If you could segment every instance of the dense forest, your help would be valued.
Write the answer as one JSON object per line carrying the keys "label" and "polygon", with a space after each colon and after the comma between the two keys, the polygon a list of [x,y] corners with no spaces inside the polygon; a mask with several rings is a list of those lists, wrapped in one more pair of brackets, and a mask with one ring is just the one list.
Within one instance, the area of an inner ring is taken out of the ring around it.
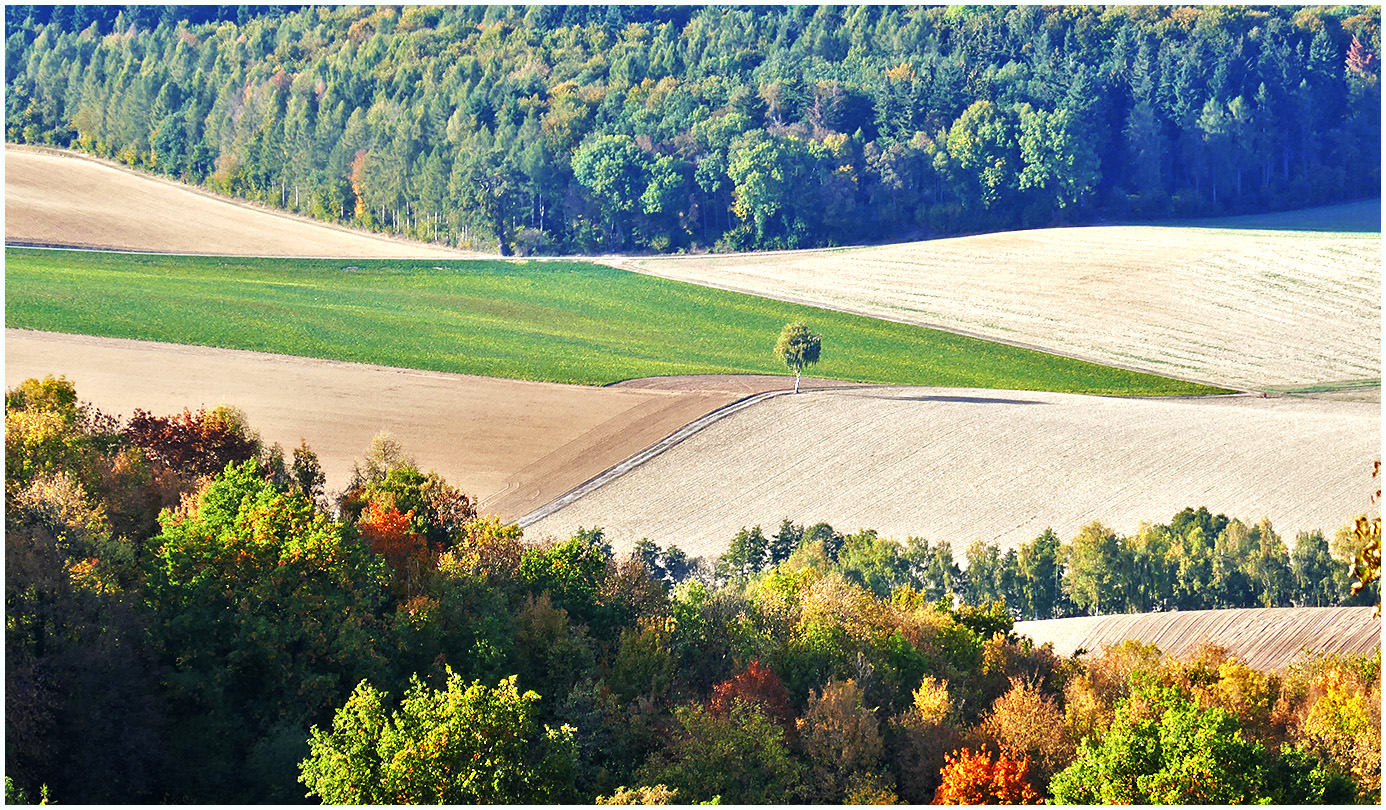
{"label": "dense forest", "polygon": [[1065,543],[1049,532],[1013,553],[976,543],[960,572],[949,547],[784,522],[773,537],[748,528],[718,560],[700,560],[650,542],[617,556],[594,527],[567,539],[525,538],[519,528],[477,513],[473,499],[415,464],[384,434],[365,452],[344,492],[329,494],[312,448],[266,446],[236,409],[113,417],[80,402],[71,382],[46,377],[5,392],[6,799],[83,803],[149,802],[514,803],[1064,802],[1071,803],[1379,802],[1380,790],[1380,659],[1308,655],[1284,673],[1254,671],[1212,645],[1180,662],[1136,641],[1067,660],[1013,632],[1015,617],[1247,604],[1329,604],[1341,601],[1348,576],[1318,533],[1300,534],[1292,554],[1270,528],[1190,509],[1125,539],[1094,523]]}
{"label": "dense forest", "polygon": [[313,217],[467,247],[525,254],[808,247],[1081,222],[1274,210],[1377,195],[1380,187],[1380,7],[824,6],[609,6],[319,7],[6,7],[6,136],[9,141],[70,147]]}

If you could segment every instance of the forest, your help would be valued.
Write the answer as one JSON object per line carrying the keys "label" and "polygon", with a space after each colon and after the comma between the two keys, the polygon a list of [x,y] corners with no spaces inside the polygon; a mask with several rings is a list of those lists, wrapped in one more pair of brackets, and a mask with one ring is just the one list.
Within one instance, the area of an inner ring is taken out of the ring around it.
{"label": "forest", "polygon": [[904,240],[1023,227],[1259,212],[1377,196],[1380,188],[1379,6],[846,6],[62,7],[6,7],[6,140],[67,147],[319,219],[502,254],[575,254],[792,248]]}
{"label": "forest", "polygon": [[[1343,603],[1349,574],[1319,532],[1299,534],[1290,553],[1267,521],[1251,525],[1197,508],[1125,538],[1094,523],[1066,542],[1049,532],[1011,553],[974,543],[961,571],[949,546],[784,522],[772,537],[757,526],[740,532],[720,559],[703,561],[650,541],[618,556],[594,526],[568,538],[526,538],[518,527],[477,513],[475,500],[415,463],[384,433],[365,449],[344,492],[328,493],[313,449],[265,444],[236,408],[113,417],[81,402],[72,382],[48,376],[5,392],[6,800],[75,803],[704,803],[1234,803],[1380,803],[1380,659],[1306,654],[1285,672],[1257,672],[1210,644],[1180,662],[1139,641],[1065,659],[1013,632],[1017,617],[1244,605]],[[1333,541],[1338,557],[1352,554],[1349,534]]]}

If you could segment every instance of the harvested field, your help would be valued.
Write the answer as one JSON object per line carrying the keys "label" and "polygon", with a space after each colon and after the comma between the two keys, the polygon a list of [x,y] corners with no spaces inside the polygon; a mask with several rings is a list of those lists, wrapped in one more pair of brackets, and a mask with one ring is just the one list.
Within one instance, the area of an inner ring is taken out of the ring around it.
{"label": "harvested field", "polygon": [[[1282,389],[1352,382],[1380,386],[1380,338],[1381,242],[1380,233],[1265,230],[1198,227],[1112,226],[1019,231],[879,247],[724,256],[631,258],[619,262],[620,266],[665,277],[957,331],[1164,375],[1238,389]],[[1341,216],[1355,223],[1362,219],[1350,205]],[[1305,221],[1322,228],[1324,217],[1307,213]],[[1288,214],[1267,220],[1284,228]]]}
{"label": "harvested field", "polygon": [[1094,519],[1122,533],[1133,533],[1140,521],[1163,522],[1188,505],[1255,521],[1266,516],[1291,544],[1297,531],[1321,529],[1328,535],[1370,507],[1371,465],[1380,448],[1380,407],[1374,403],[1240,396],[1190,399],[1117,399],[1063,394],[956,389],[861,387],[778,397],[733,414],[611,483],[528,527],[527,533],[565,537],[578,527],[602,526],[614,547],[625,550],[642,537],[698,555],[719,556],[739,529],[757,524],[772,531],[786,516],[803,525],[824,521],[843,532],[872,527],[885,536],[951,542],[958,556],[973,539],[1012,548],[1052,527],[1065,541]]}
{"label": "harvested field", "polygon": [[[320,457],[331,490],[345,486],[354,460],[363,456],[376,432],[388,429],[425,470],[434,469],[465,492],[481,498],[483,510],[513,521],[710,411],[753,393],[783,388],[791,382],[784,377],[692,377],[685,386],[673,378],[601,388],[506,380],[248,352],[6,329],[5,386],[12,387],[28,377],[65,376],[75,383],[79,397],[108,413],[129,416],[136,407],[161,415],[227,403],[241,407],[265,441],[293,448],[304,438]],[[805,379],[806,387],[835,384]]]}
{"label": "harvested field", "polygon": [[1038,644],[1052,643],[1057,654],[1067,657],[1080,648],[1096,654],[1105,647],[1130,639],[1154,644],[1162,651],[1178,659],[1186,659],[1200,643],[1209,642],[1223,646],[1242,663],[1257,670],[1285,670],[1304,650],[1367,656],[1380,649],[1381,623],[1370,607],[1331,607],[1327,608],[1254,608],[1119,615],[1016,622],[1015,632],[1033,638]]}
{"label": "harvested field", "polygon": [[196,188],[75,153],[5,145],[5,242],[9,244],[57,245],[174,253],[309,257],[394,258],[459,258],[474,254],[350,230],[220,196]]}

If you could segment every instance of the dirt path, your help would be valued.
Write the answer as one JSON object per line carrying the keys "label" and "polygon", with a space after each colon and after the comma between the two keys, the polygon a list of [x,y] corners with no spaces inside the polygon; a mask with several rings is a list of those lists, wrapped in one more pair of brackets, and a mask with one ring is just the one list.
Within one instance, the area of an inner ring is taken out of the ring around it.
{"label": "dirt path", "polygon": [[5,145],[5,243],[179,253],[269,256],[375,258],[465,258],[479,255],[347,229],[228,198],[166,179],[140,173],[110,162],[72,152]]}
{"label": "dirt path", "polygon": [[[466,492],[480,497],[483,510],[514,521],[625,460],[708,413],[756,392],[785,388],[792,381],[785,377],[699,377],[633,381],[609,387],[574,386],[438,373],[241,351],[7,329],[5,333],[5,386],[12,387],[27,377],[65,376],[76,384],[79,397],[110,413],[128,416],[137,407],[160,415],[228,403],[242,408],[265,441],[291,449],[305,438],[321,459],[330,489],[341,489],[377,432],[389,429],[424,470],[434,469]],[[806,380],[807,387],[832,383]]]}

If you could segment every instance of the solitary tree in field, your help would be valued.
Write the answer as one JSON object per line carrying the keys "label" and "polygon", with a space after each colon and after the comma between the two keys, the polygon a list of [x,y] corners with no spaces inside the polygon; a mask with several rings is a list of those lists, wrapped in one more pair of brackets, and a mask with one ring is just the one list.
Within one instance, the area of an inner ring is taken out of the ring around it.
{"label": "solitary tree in field", "polygon": [[821,335],[812,334],[806,326],[800,323],[793,323],[785,326],[780,335],[776,347],[776,353],[796,375],[795,384],[795,393],[799,393],[799,381],[805,367],[818,362],[820,354]]}

